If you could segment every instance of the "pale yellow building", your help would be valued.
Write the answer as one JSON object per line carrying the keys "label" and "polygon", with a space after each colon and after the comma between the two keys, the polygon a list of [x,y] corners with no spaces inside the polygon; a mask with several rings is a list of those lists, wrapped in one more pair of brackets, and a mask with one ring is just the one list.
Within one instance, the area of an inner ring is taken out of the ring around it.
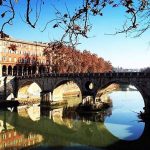
{"label": "pale yellow building", "polygon": [[4,38],[0,38],[0,76],[11,75],[26,75],[42,73],[47,73],[51,72],[50,65],[46,63],[46,58],[43,54],[43,50],[48,46],[48,43],[36,42],[30,42],[21,40],[17,40],[5,34],[6,35],[2,37]]}

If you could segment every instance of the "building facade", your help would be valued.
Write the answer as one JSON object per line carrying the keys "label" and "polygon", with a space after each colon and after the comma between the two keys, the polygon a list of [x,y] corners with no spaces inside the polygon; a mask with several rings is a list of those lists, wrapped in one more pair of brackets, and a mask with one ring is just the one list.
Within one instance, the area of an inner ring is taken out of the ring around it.
{"label": "building facade", "polygon": [[0,76],[11,75],[11,76],[20,75],[25,75],[36,74],[47,73],[51,72],[51,68],[49,64],[47,64],[46,58],[43,54],[43,50],[48,46],[48,43],[36,42],[30,42],[18,40],[15,39],[10,37],[7,35],[6,37],[0,38]]}

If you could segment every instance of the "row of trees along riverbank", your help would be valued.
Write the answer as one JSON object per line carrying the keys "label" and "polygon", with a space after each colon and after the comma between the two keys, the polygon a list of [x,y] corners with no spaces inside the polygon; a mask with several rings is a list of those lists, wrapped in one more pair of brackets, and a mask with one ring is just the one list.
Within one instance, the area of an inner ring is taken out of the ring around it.
{"label": "row of trees along riverbank", "polygon": [[68,72],[73,73],[78,73],[78,72],[82,73],[93,72],[91,73],[102,72],[107,72],[112,71],[112,66],[110,62],[108,61],[106,61],[101,57],[95,54],[93,54],[89,51],[85,50],[82,52],[69,46],[66,46],[60,43],[50,43],[48,47],[44,49],[44,54],[47,58],[47,64],[51,65],[52,69],[53,72],[66,73]]}

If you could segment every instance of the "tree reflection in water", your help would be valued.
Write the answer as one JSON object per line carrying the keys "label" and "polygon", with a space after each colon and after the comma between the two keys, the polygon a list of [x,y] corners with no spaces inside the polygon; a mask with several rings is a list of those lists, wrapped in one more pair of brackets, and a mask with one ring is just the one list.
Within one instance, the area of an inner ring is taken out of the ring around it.
{"label": "tree reflection in water", "polygon": [[106,116],[110,116],[112,113],[112,112],[111,108],[106,109],[106,110],[94,112],[80,112],[76,111],[76,107],[64,107],[63,110],[63,118],[74,119],[85,121],[101,122],[104,122]]}

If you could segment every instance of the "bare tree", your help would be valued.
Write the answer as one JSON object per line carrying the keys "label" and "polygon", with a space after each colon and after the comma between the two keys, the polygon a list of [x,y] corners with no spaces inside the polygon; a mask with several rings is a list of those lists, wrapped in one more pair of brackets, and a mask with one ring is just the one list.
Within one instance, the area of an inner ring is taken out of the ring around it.
{"label": "bare tree", "polygon": [[[148,0],[84,0],[80,1],[80,3],[78,3],[82,5],[75,9],[75,12],[71,13],[70,13],[66,3],[66,13],[62,13],[61,11],[56,8],[55,7],[56,18],[52,19],[53,18],[49,18],[49,20],[47,20],[47,25],[46,23],[44,30],[48,25],[53,23],[53,28],[60,28],[64,30],[64,33],[60,41],[64,41],[69,44],[76,45],[78,42],[78,37],[81,36],[87,38],[88,38],[88,33],[91,29],[92,28],[92,24],[90,22],[90,18],[93,16],[98,16],[102,17],[103,15],[103,11],[106,7],[110,6],[115,9],[116,8],[120,7],[124,8],[124,12],[127,17],[121,29],[117,31],[113,34],[124,33],[133,33],[134,36],[139,36],[149,29],[150,27],[150,1]],[[40,14],[42,10],[45,6],[45,0],[34,0],[34,6],[31,2],[31,0],[26,0],[25,12],[24,13],[25,22],[31,26],[33,28],[35,28],[37,23],[39,19]],[[0,0],[1,17],[3,18],[7,18],[0,28],[2,32],[7,24],[11,25],[15,16],[17,10],[15,10],[15,5],[16,5],[21,1],[19,0]],[[34,10],[33,7],[37,7]],[[34,20],[32,16],[33,16],[34,13]]]}
{"label": "bare tree", "polygon": [[[35,28],[37,23],[39,19],[42,8],[42,4],[44,4],[44,0],[35,0],[34,3],[34,7],[31,3],[32,0],[26,0],[25,10],[24,14],[24,18],[22,18],[23,20],[33,28]],[[1,26],[1,33],[4,29],[4,28],[7,24],[12,25],[17,12],[15,11],[18,11],[14,8],[16,8],[15,5],[16,5],[22,0],[0,0],[0,4],[1,18],[4,19],[5,19],[3,24]],[[33,17],[31,20],[31,15],[33,15],[32,13],[34,13],[34,20]],[[32,8],[35,7],[35,9]]]}

